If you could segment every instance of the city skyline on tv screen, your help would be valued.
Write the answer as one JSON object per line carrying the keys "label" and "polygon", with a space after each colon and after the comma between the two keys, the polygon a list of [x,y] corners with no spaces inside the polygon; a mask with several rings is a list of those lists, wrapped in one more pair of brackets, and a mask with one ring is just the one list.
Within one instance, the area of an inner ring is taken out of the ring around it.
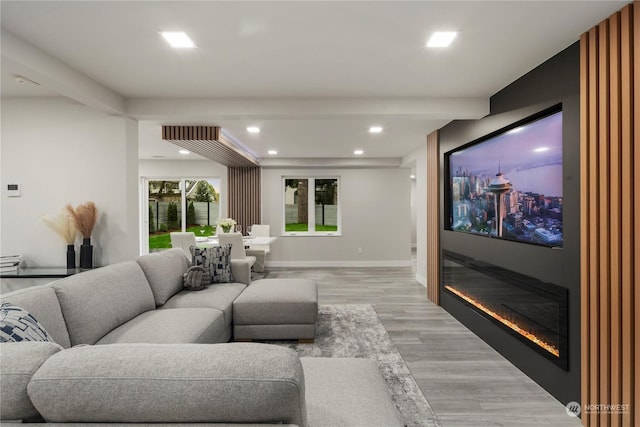
{"label": "city skyline on tv screen", "polygon": [[563,207],[562,132],[562,111],[559,111],[467,147],[448,154],[450,210],[449,229],[464,232],[555,247],[563,247],[562,211]]}

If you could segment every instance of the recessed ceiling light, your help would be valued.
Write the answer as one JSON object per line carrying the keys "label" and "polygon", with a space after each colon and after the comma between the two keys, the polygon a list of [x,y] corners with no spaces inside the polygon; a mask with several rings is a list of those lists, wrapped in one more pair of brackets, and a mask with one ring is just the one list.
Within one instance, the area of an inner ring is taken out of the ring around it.
{"label": "recessed ceiling light", "polygon": [[279,153],[275,150],[268,150],[268,154],[271,155],[276,155]]}
{"label": "recessed ceiling light", "polygon": [[196,46],[195,44],[189,37],[185,32],[180,32],[164,31],[160,33],[164,38],[170,45],[171,47],[176,48],[195,48]]}
{"label": "recessed ceiling light", "polygon": [[381,132],[383,128],[380,126],[372,126],[369,128],[369,132],[372,133],[381,133]]}
{"label": "recessed ceiling light", "polygon": [[250,126],[245,129],[250,133],[259,133],[260,131],[259,127],[254,126]]}
{"label": "recessed ceiling light", "polygon": [[410,178],[412,179],[415,179],[416,177],[416,176],[412,174],[411,176],[410,174]]}
{"label": "recessed ceiling light", "polygon": [[354,151],[354,155],[361,155],[365,152],[363,150],[359,149],[355,150]]}
{"label": "recessed ceiling light", "polygon": [[178,151],[180,152],[179,153],[183,155],[187,155],[191,153],[187,150],[183,149]]}
{"label": "recessed ceiling light", "polygon": [[427,47],[448,47],[456,36],[458,32],[434,32],[431,37],[427,43]]}

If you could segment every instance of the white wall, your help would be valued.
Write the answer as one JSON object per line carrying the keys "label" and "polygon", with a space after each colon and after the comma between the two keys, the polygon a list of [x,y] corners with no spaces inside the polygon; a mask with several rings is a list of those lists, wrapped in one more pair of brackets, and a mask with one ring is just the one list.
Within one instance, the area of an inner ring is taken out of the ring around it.
{"label": "white wall", "polygon": [[[408,169],[262,169],[262,222],[271,225],[271,234],[280,237],[272,246],[267,265],[273,266],[411,266],[411,235],[410,181]],[[336,176],[340,178],[340,198],[342,218],[341,236],[310,237],[306,236],[281,236],[283,217],[282,176]],[[358,255],[358,248],[362,248],[362,253]]]}
{"label": "white wall", "polygon": [[415,166],[415,176],[416,174],[414,200],[416,224],[416,280],[426,287],[426,270],[427,266],[426,257],[426,245],[428,236],[426,231],[427,211],[426,201],[427,193],[427,150],[426,143],[412,153],[405,157],[404,162],[412,162]]}
{"label": "white wall", "polygon": [[[66,243],[40,220],[43,215],[54,216],[67,204],[75,205],[93,200],[100,212],[92,237],[94,248],[94,265],[105,265],[135,258],[138,254],[139,240],[137,169],[138,136],[137,122],[95,111],[65,98],[3,98],[1,106],[1,179],[2,183],[0,229],[0,252],[4,254],[22,253],[30,266],[66,266]],[[10,183],[21,184],[22,197],[7,198],[6,187]]]}

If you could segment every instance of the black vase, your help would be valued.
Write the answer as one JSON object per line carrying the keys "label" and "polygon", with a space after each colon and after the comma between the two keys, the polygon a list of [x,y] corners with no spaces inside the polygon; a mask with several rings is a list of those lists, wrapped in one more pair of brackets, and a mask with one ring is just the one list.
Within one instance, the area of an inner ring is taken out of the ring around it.
{"label": "black vase", "polygon": [[67,259],[66,263],[67,269],[75,269],[76,267],[76,260],[75,245],[71,244],[72,245],[67,245]]}
{"label": "black vase", "polygon": [[90,237],[88,238],[83,238],[83,242],[81,246],[80,257],[80,268],[87,269],[91,269],[93,266],[93,247],[90,243]]}

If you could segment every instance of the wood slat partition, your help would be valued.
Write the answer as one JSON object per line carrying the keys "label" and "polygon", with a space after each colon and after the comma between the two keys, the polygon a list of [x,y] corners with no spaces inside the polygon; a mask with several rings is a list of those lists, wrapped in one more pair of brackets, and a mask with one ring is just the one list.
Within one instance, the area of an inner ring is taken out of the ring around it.
{"label": "wood slat partition", "polygon": [[[640,249],[640,3],[635,1],[581,36],[581,74],[580,78],[581,110],[581,318],[582,331],[581,376],[582,423],[587,426],[627,426],[640,425],[640,313],[639,265]],[[601,405],[615,405],[608,408]]]}
{"label": "wood slat partition", "polygon": [[260,210],[261,202],[261,168],[257,167],[228,167],[228,215],[243,226],[243,231],[246,235],[246,226],[254,224],[261,224],[261,218]]}
{"label": "wood slat partition", "polygon": [[427,256],[427,297],[434,303],[439,305],[440,293],[440,275],[439,210],[439,132],[435,131],[427,135],[427,228],[427,236],[426,240],[427,244],[426,252]]}
{"label": "wood slat partition", "polygon": [[164,125],[162,128],[162,139],[184,148],[190,151],[229,167],[230,166],[252,167],[257,166],[258,162],[250,155],[241,151],[223,136],[220,128],[215,126],[175,125]]}

